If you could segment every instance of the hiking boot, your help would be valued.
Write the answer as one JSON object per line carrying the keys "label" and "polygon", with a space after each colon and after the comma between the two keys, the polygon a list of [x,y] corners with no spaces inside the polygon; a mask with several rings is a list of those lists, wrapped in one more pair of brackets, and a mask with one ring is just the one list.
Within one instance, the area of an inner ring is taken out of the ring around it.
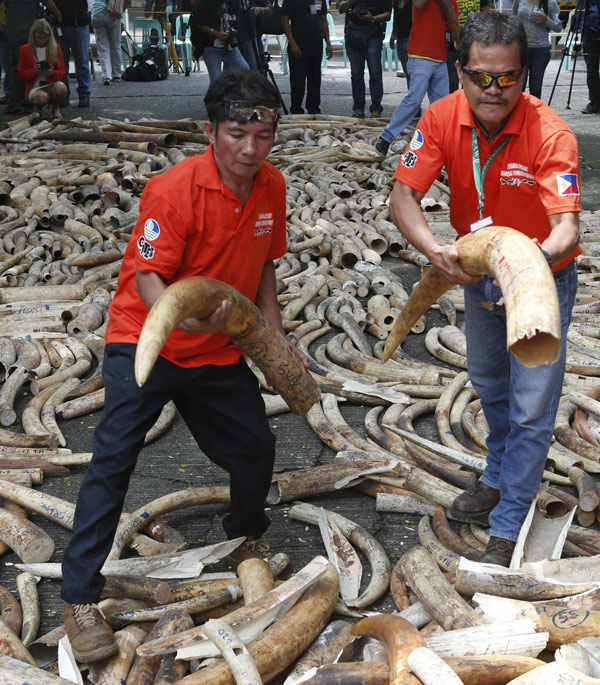
{"label": "hiking boot", "polygon": [[581,110],[582,113],[587,114],[595,114],[600,113],[600,107],[596,105],[595,106],[592,102],[588,102],[586,106]]}
{"label": "hiking boot", "polygon": [[86,108],[90,106],[90,98],[86,96],[81,96],[83,97],[79,97],[79,105],[77,105],[81,108]]}
{"label": "hiking boot", "polygon": [[497,537],[491,536],[484,552],[480,559],[480,563],[496,564],[508,568],[510,564],[516,543],[513,541]]}
{"label": "hiking boot", "polygon": [[381,117],[382,116],[382,112],[380,111],[373,111],[372,113],[371,111],[370,118],[372,119],[376,119]]}
{"label": "hiking boot", "polygon": [[251,558],[266,559],[270,559],[274,553],[269,543],[262,537],[258,538],[248,538],[237,548],[229,555],[225,559],[228,564],[235,569],[241,562]]}
{"label": "hiking boot", "polygon": [[388,151],[391,144],[380,136],[375,144],[375,148],[379,154],[383,157],[387,156]]}
{"label": "hiking boot", "polygon": [[487,522],[489,513],[494,509],[500,499],[500,495],[498,490],[487,485],[479,479],[474,485],[455,499],[450,512],[452,517],[461,522],[468,522],[483,523]]}
{"label": "hiking boot", "polygon": [[352,117],[355,118],[364,118],[364,111],[360,109],[355,109],[353,112]]}
{"label": "hiking boot", "polygon": [[76,660],[83,663],[95,662],[112,656],[118,652],[118,646],[113,635],[113,631],[106,621],[97,604],[72,604],[65,602],[64,615],[64,625]]}

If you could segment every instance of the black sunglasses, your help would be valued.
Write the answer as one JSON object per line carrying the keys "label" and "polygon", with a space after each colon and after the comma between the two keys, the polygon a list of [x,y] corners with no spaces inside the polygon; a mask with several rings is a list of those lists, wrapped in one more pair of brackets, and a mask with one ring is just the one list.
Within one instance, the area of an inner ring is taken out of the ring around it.
{"label": "black sunglasses", "polygon": [[489,88],[495,80],[499,88],[506,88],[515,85],[524,71],[523,67],[517,70],[513,70],[495,74],[483,71],[473,70],[466,67],[462,67],[462,71],[467,74],[472,82],[479,87],[485,89]]}

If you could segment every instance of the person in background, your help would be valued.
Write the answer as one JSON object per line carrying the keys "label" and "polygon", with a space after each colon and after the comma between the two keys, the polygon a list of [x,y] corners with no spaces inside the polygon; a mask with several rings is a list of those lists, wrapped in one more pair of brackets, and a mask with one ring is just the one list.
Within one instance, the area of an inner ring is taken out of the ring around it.
{"label": "person in background", "polygon": [[326,56],[332,58],[332,50],[329,38],[329,30],[327,22],[327,0],[283,0],[282,9],[282,20],[284,32],[288,40],[288,56],[290,76],[291,105],[290,114],[304,114],[303,101],[306,92],[306,108],[309,114],[319,114],[320,109],[321,68],[324,40],[326,45]]}
{"label": "person in background", "polygon": [[382,113],[383,86],[382,69],[382,48],[386,22],[391,18],[392,0],[342,0],[339,6],[339,12],[345,15],[345,45],[351,68],[351,78],[353,101],[353,117],[363,118],[366,101],[365,94],[364,71],[366,61],[369,73],[369,88],[371,103],[369,110],[372,118],[379,118]]}
{"label": "person in background", "polygon": [[8,97],[10,90],[10,79],[9,75],[10,65],[10,54],[7,34],[6,33],[6,8],[3,1],[0,1],[0,76],[3,70],[4,73],[3,88],[3,96],[0,97],[0,104],[6,104],[8,101]]}
{"label": "person in background", "polygon": [[239,29],[240,9],[239,0],[198,0],[193,14],[192,19],[200,33],[203,44],[203,57],[208,70],[210,83],[219,77],[224,67],[241,68],[249,69],[248,65],[239,48]]}
{"label": "person in background", "polygon": [[403,73],[407,80],[407,87],[410,87],[410,78],[407,67],[408,53],[408,44],[410,32],[412,25],[412,0],[394,0],[393,11],[393,29],[390,38],[390,47],[392,50],[396,47],[399,60],[402,67]]}
{"label": "person in background", "polygon": [[56,42],[51,28],[48,22],[42,18],[34,21],[30,29],[28,42],[21,46],[18,63],[18,77],[25,85],[25,98],[34,105],[34,111],[41,116],[43,108],[46,104],[51,106],[53,119],[62,119],[60,108],[66,100],[66,85],[62,82],[66,75],[65,66],[60,48]]}
{"label": "person in background", "polygon": [[430,104],[448,94],[449,90],[448,72],[446,62],[448,44],[446,34],[449,26],[452,33],[452,39],[458,44],[458,24],[456,0],[413,0],[413,25],[410,33],[408,49],[409,55],[407,65],[410,82],[408,93],[394,111],[389,124],[385,128],[374,146],[381,156],[386,156],[390,145],[418,113],[425,95],[428,94]]}
{"label": "person in background", "polygon": [[589,97],[589,101],[582,111],[585,114],[596,114],[600,113],[600,4],[599,0],[585,0],[585,10],[583,22],[582,36],[585,64],[586,62],[586,75]]}
{"label": "person in background", "polygon": [[10,58],[9,75],[10,90],[5,112],[9,114],[18,114],[23,113],[25,104],[24,83],[18,78],[18,66],[20,47],[27,42],[31,26],[38,17],[40,2],[52,13],[56,21],[60,22],[62,18],[60,12],[52,0],[4,0],[6,11],[6,33],[8,40],[9,54]]}
{"label": "person in background", "polygon": [[69,76],[68,72],[71,54],[72,52],[74,61],[79,101],[79,107],[89,107],[90,93],[89,47],[90,41],[89,25],[90,19],[87,7],[87,0],[55,0],[62,17],[62,21],[55,29],[55,35],[62,52],[65,63],[67,74],[64,82],[67,89],[67,102],[70,96]]}
{"label": "person in background", "polygon": [[[489,0],[457,0],[459,25],[462,28],[471,14],[481,11],[488,11],[490,8]],[[458,89],[459,85],[458,75],[456,69],[457,49],[451,39],[448,45],[447,65],[449,80],[449,92],[451,93]]]}
{"label": "person in background", "polygon": [[528,50],[527,63],[523,79],[523,91],[529,81],[529,93],[541,99],[544,73],[550,60],[549,30],[562,31],[562,24],[559,19],[559,8],[556,0],[514,0],[512,11],[519,19],[524,26],[527,37]]}
{"label": "person in background", "polygon": [[129,4],[129,0],[125,0],[120,3],[113,3],[113,0],[94,0],[91,15],[91,22],[94,29],[99,60],[103,78],[103,82],[105,86],[121,80],[122,69],[121,54],[121,22],[122,14]]}

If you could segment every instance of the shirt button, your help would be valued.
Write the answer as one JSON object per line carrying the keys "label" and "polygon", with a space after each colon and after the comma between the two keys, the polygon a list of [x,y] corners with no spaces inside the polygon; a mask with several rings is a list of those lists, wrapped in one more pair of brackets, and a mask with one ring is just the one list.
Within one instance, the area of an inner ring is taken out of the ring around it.
{"label": "shirt button", "polygon": [[239,211],[239,208],[236,207],[234,211],[236,212],[234,213],[239,213],[240,209]]}

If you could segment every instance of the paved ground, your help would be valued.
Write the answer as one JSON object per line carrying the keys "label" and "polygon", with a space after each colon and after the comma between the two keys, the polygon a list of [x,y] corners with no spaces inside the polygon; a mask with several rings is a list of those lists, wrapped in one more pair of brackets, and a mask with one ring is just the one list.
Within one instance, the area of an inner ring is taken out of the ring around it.
{"label": "paved ground", "polygon": [[[208,85],[206,70],[202,65],[202,71],[189,76],[171,74],[166,82],[144,84],[123,82],[105,87],[98,77],[92,86],[91,108],[83,111],[74,106],[65,110],[65,116],[72,118],[83,115],[87,120],[103,116],[131,120],[147,117],[174,119],[190,116],[200,118],[204,116],[202,97]],[[152,499],[173,491],[209,484],[226,484],[226,478],[199,453],[188,431],[179,419],[173,429],[163,438],[143,451],[132,480],[125,507],[128,512]],[[600,155],[599,116],[585,116],[579,112],[588,100],[584,68],[581,60],[574,74],[570,109],[566,109],[571,71],[560,72],[553,105],[572,127],[581,142],[583,202],[588,210],[600,207]],[[373,500],[354,492],[344,492],[315,498],[314,503],[336,510],[359,522],[379,538],[394,564],[402,552],[415,541],[416,518],[375,513]],[[278,437],[276,471],[296,469],[326,463],[334,456],[312,432],[303,418],[285,414],[272,420],[272,429]],[[317,530],[286,519],[287,506],[272,507],[271,515],[273,523],[269,536],[277,548],[288,552],[296,569],[324,550]],[[222,538],[220,520],[225,510],[222,505],[179,511],[164,518],[184,534],[190,545],[216,542]],[[344,67],[338,54],[323,73],[322,112],[333,114],[351,114],[350,70]],[[73,451],[87,451],[91,449],[93,430],[99,418],[98,413],[60,424]],[[42,581],[39,586],[43,605],[42,632],[58,625],[62,608],[58,596],[58,582]],[[75,467],[69,477],[50,479],[43,486],[44,491],[74,502],[84,469]],[[406,80],[385,71],[385,114],[389,116],[406,91]],[[68,538],[66,531],[35,516],[35,520],[56,540],[57,548],[53,560],[59,560]],[[275,57],[271,63],[275,78],[285,100],[289,102],[289,79],[281,73],[279,59]],[[344,407],[341,412],[352,425],[361,429],[365,408]],[[0,564],[0,583],[14,589],[14,571]],[[557,72],[558,60],[553,60],[547,72],[545,94],[547,98]],[[409,285],[418,275],[416,267],[404,266],[401,274]],[[432,326],[436,323],[436,314],[427,319]],[[389,597],[377,606],[390,606]],[[6,561],[16,561],[13,555],[4,557]],[[6,116],[0,116],[0,122],[7,120]]]}

